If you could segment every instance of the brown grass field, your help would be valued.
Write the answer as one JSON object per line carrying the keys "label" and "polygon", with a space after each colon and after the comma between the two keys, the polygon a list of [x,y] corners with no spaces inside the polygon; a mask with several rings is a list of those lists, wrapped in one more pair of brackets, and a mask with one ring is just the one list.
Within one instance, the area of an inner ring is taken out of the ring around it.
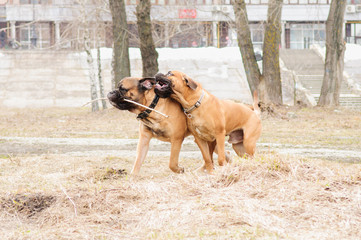
{"label": "brown grass field", "polygon": [[37,150],[30,153],[19,153],[19,146],[4,137],[90,138],[115,139],[121,138],[136,139],[138,135],[138,122],[132,114],[114,109],[91,113],[88,108],[60,109],[0,109],[0,144],[8,147],[0,153],[0,239],[295,239],[361,239],[361,157],[347,161],[347,155],[343,159],[329,155],[325,158],[317,158],[299,154],[282,154],[272,148],[272,144],[314,146],[309,151],[319,148],[339,150],[361,151],[361,111],[347,109],[297,108],[281,108],[272,114],[263,113],[263,130],[258,151],[254,159],[245,159],[233,156],[233,164],[223,167],[216,166],[215,175],[205,175],[195,171],[203,162],[194,154],[180,158],[180,163],[187,171],[183,174],[173,174],[168,167],[168,154],[148,156],[138,177],[128,176],[136,155],[115,155],[110,153],[73,155],[65,152],[56,152],[34,145]]}

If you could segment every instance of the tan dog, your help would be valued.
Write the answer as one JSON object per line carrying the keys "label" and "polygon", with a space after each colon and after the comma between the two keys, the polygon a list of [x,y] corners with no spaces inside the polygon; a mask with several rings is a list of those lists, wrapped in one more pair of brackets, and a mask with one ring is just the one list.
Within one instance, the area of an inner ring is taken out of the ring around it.
{"label": "tan dog", "polygon": [[137,175],[148,152],[150,140],[154,137],[162,141],[171,142],[171,152],[170,156],[169,167],[173,172],[181,173],[185,170],[177,164],[181,147],[184,138],[190,134],[187,128],[186,121],[186,117],[183,113],[179,104],[170,98],[166,99],[160,98],[153,108],[169,116],[168,118],[165,117],[155,112],[145,111],[147,109],[125,101],[122,99],[129,99],[146,106],[153,105],[155,98],[154,88],[155,80],[154,78],[133,78],[129,77],[121,80],[118,89],[107,94],[107,96],[113,106],[121,110],[127,110],[138,115],[138,119],[140,120],[139,135],[139,140],[137,148],[137,156],[131,174]]}
{"label": "tan dog", "polygon": [[187,122],[188,128],[194,136],[197,144],[201,150],[205,163],[203,168],[209,172],[213,172],[213,165],[212,154],[217,144],[218,154],[218,162],[220,166],[224,165],[226,160],[224,146],[225,136],[229,134],[229,141],[237,154],[242,157],[246,154],[252,156],[256,148],[256,143],[260,136],[261,132],[261,122],[259,116],[260,111],[258,105],[258,98],[256,93],[254,96],[254,101],[253,105],[254,111],[245,105],[226,100],[220,100],[202,88],[200,84],[196,82],[182,72],[176,71],[170,71],[166,76],[160,73],[156,75],[156,81],[155,92],[161,97],[174,99],[182,105],[184,112],[187,116]]}

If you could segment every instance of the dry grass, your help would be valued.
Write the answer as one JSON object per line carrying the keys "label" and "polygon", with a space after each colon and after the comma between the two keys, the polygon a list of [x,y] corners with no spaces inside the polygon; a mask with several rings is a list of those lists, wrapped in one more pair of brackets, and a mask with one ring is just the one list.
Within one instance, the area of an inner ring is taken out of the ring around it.
{"label": "dry grass", "polygon": [[[141,170],[140,177],[133,178],[125,173],[131,169],[134,159],[120,156],[72,156],[64,154],[48,154],[5,156],[0,157],[0,239],[281,239],[361,239],[361,165],[325,161],[300,157],[281,155],[274,151],[259,153],[254,159],[235,158],[232,165],[216,169],[215,174],[211,176],[193,172],[202,162],[190,156],[179,161],[189,172],[178,175],[168,170],[168,157],[148,157]],[[58,136],[137,137],[137,122],[132,115],[112,110],[91,114],[86,111],[58,109],[53,112],[44,110],[25,111],[13,110],[0,114],[1,136]],[[344,110],[340,112],[328,110],[309,110],[301,109],[290,115],[281,112],[281,117],[265,116],[262,142],[292,141],[295,133],[303,136],[302,141],[318,142],[331,145],[348,146],[346,142],[331,138],[336,130],[355,140],[350,147],[356,149],[360,141],[360,113],[354,113]],[[325,129],[326,134],[318,130]],[[78,134],[83,131],[90,134]],[[329,118],[322,118],[328,114]]]}
{"label": "dry grass", "polygon": [[307,108],[298,109],[290,108],[277,109],[276,117],[273,115],[263,114],[263,130],[261,140],[261,142],[288,144],[316,145],[321,146],[333,146],[337,148],[361,149],[361,110],[316,108],[311,109]]}
{"label": "dry grass", "polygon": [[138,134],[138,123],[135,119],[135,115],[125,111],[120,111],[114,108],[94,113],[89,112],[89,108],[66,108],[40,109],[2,109],[0,112],[0,136],[7,136],[36,137],[85,137],[108,138],[137,138]]}
{"label": "dry grass", "polygon": [[[232,165],[217,169],[213,176],[190,172],[180,175],[172,174],[167,168],[167,159],[152,159],[142,169],[141,177],[131,178],[120,169],[130,168],[132,161],[111,157],[102,158],[73,157],[54,155],[32,156],[22,157],[19,166],[5,159],[0,164],[1,173],[0,226],[2,239],[244,239],[360,239],[361,211],[361,166],[285,157],[272,153],[259,155],[253,159],[236,159]],[[188,166],[199,160],[191,159],[183,159],[182,164]]]}
{"label": "dry grass", "polygon": [[[73,109],[63,108],[55,109],[2,109],[0,112],[0,136],[42,137],[85,137],[108,138],[138,138],[138,122],[135,118],[135,115],[125,111],[120,111],[113,108],[95,113],[90,113],[88,108],[77,108]],[[345,109],[330,109],[316,108],[312,109],[304,108],[300,109],[296,108],[281,108],[277,110],[277,114],[263,114],[263,130],[260,142],[270,143],[333,146],[338,148],[361,149],[361,111]]]}

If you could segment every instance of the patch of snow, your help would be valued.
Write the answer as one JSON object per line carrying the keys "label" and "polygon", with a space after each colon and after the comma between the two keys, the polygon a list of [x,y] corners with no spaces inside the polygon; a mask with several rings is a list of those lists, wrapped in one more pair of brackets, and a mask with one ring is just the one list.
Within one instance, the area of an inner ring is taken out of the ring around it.
{"label": "patch of snow", "polygon": [[[203,48],[157,48],[156,50],[159,55],[158,60],[173,60],[171,59],[185,60],[189,59],[204,60],[215,62],[230,61],[241,60],[241,56],[240,51],[238,47],[230,47],[222,48],[208,47]],[[112,55],[113,53],[112,48],[101,48],[101,59],[112,59]],[[139,48],[129,48],[130,59],[141,59],[141,54]],[[91,50],[93,58],[95,59],[97,55],[97,49],[93,49]],[[86,56],[85,52],[82,52],[81,55]]]}
{"label": "patch of snow", "polygon": [[[344,58],[344,62],[346,62],[356,60],[361,60],[361,45],[347,43],[346,45],[346,49]],[[315,49],[320,54],[323,59],[325,59],[326,49],[326,47],[321,47],[318,45],[312,45],[311,48]]]}

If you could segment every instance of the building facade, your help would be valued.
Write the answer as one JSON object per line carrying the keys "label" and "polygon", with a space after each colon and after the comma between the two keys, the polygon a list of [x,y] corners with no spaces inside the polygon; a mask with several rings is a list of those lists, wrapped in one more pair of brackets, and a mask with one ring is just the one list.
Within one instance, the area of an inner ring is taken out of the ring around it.
{"label": "building facade", "polygon": [[[112,47],[111,17],[110,12],[103,1],[93,0],[0,0],[0,23],[2,48],[43,49],[62,49],[81,50],[84,44],[89,44],[93,47]],[[213,46],[218,47],[237,46],[237,36],[234,24],[235,18],[232,5],[230,0],[152,0],[151,16],[154,27],[154,39],[157,47],[196,47]],[[284,0],[282,12],[282,39],[280,48],[301,49],[309,48],[311,44],[317,43],[322,46],[325,42],[325,23],[328,16],[330,0]],[[264,24],[267,18],[268,0],[246,0],[252,40],[256,48],[261,50],[263,42]],[[346,42],[361,44],[361,0],[348,0],[346,9],[344,34]],[[130,46],[136,48],[139,44],[136,22],[135,9],[138,0],[126,0],[127,18],[130,36]]]}

